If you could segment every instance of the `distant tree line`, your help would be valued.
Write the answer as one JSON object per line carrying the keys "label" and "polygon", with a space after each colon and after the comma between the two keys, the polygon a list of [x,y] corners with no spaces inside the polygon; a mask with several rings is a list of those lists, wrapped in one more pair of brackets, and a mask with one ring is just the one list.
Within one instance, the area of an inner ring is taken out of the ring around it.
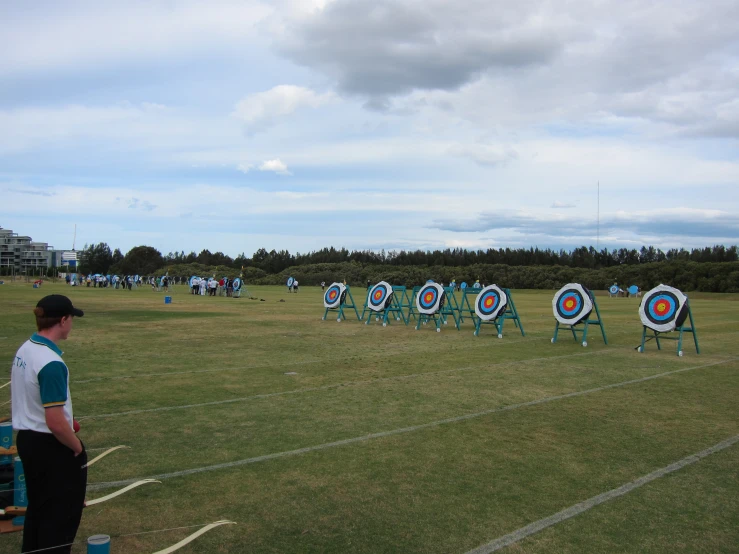
{"label": "distant tree line", "polygon": [[431,278],[445,283],[452,280],[473,282],[478,279],[482,282],[515,288],[557,288],[572,280],[600,289],[614,282],[626,285],[636,284],[646,289],[663,282],[687,290],[722,292],[739,292],[739,254],[736,246],[726,247],[722,245],[688,250],[680,248],[663,251],[652,246],[633,249],[596,250],[592,247],[582,247],[571,250],[557,250],[537,248],[470,250],[460,248],[430,251],[352,251],[330,247],[305,254],[259,248],[250,259],[243,254],[233,258],[221,252],[202,251],[198,254],[179,252],[163,255],[151,246],[135,246],[124,256],[119,249],[112,250],[105,242],[86,246],[80,254],[80,273],[159,275],[168,272],[178,276],[223,274],[234,277],[244,271],[247,282],[258,284],[282,284],[289,274],[299,279],[302,284],[311,285],[345,279],[351,284],[362,284],[383,279],[396,284],[417,285]]}

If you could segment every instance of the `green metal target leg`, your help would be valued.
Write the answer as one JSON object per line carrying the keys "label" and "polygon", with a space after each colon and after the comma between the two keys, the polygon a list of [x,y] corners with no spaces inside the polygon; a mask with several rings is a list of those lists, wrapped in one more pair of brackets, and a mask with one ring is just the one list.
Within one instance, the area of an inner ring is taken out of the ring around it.
{"label": "green metal target leg", "polygon": [[661,350],[661,346],[658,332],[655,331],[655,339],[657,344],[658,350]]}
{"label": "green metal target leg", "polygon": [[641,345],[639,349],[639,352],[643,353],[645,351],[646,335],[647,330],[646,326],[643,326],[643,330],[642,334]]}
{"label": "green metal target leg", "polygon": [[683,327],[680,327],[678,339],[677,344],[677,355],[679,356],[682,349],[683,339]]}
{"label": "green metal target leg", "polygon": [[700,354],[700,350],[698,341],[697,332],[695,328],[695,325],[693,320],[692,311],[688,303],[688,312],[691,330],[693,335],[695,345],[697,354]]}
{"label": "green metal target leg", "polygon": [[583,333],[582,340],[583,346],[587,345],[588,323],[587,319],[584,323]]}
{"label": "green metal target leg", "polygon": [[552,343],[556,343],[558,335],[559,327],[559,321],[556,321],[555,319],[555,328],[553,337],[551,341]]}

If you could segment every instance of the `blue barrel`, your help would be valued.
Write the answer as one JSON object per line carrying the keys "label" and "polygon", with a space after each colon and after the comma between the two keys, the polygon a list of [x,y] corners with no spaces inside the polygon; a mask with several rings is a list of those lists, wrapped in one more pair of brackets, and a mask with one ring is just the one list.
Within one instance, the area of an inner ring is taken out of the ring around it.
{"label": "blue barrel", "polygon": [[110,554],[110,536],[101,534],[90,536],[87,540],[87,554]]}
{"label": "blue barrel", "polygon": [[[11,422],[0,423],[0,447],[8,449],[13,445],[13,430]],[[13,457],[9,455],[4,456],[0,456],[0,466],[11,465],[13,462]]]}
{"label": "blue barrel", "polygon": [[[14,505],[20,507],[27,507],[28,501],[24,472],[22,463],[19,457],[15,457],[14,462]],[[18,516],[12,519],[13,526],[22,526],[25,520],[25,516]]]}
{"label": "blue barrel", "polygon": [[170,296],[165,296],[164,299],[164,303],[167,304],[171,304],[172,302],[172,297]]}

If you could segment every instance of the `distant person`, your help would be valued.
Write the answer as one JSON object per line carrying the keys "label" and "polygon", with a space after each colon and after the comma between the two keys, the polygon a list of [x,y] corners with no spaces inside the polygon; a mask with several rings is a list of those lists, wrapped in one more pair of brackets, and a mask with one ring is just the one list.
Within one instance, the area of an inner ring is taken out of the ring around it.
{"label": "distant person", "polygon": [[368,278],[367,283],[367,290],[368,292],[371,288],[371,282]]}
{"label": "distant person", "polygon": [[299,289],[299,283],[297,279],[293,281],[293,289],[295,293],[297,293]]}
{"label": "distant person", "polygon": [[325,281],[322,281],[321,284],[322,291],[326,290],[325,289]]}
{"label": "distant person", "polygon": [[23,464],[28,502],[23,531],[22,552],[46,551],[58,553],[70,553],[80,522],[84,505],[87,482],[87,455],[83,444],[75,434],[71,396],[69,386],[69,369],[62,359],[62,352],[56,343],[66,340],[71,331],[74,317],[83,317],[83,312],[73,306],[68,297],[61,295],[50,295],[41,299],[34,310],[37,330],[19,349],[14,360],[11,377],[12,415],[13,428],[17,431],[17,451]]}
{"label": "distant person", "polygon": [[209,295],[212,296],[216,296],[217,289],[218,285],[218,281],[214,280],[216,279],[211,279],[208,284],[209,288]]}
{"label": "distant person", "polygon": [[162,279],[162,285],[163,287],[165,292],[169,292],[169,277],[165,276]]}

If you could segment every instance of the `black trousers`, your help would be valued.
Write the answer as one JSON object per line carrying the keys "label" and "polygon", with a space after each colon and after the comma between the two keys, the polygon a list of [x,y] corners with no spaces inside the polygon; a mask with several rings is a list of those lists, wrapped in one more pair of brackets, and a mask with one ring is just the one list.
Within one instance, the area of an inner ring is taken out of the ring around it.
{"label": "black trousers", "polygon": [[25,430],[20,430],[17,435],[17,449],[23,465],[28,498],[28,504],[23,533],[22,552],[47,548],[44,554],[65,554],[71,552],[71,546],[52,548],[73,542],[80,524],[85,498],[87,479],[87,455],[85,451],[75,457],[73,451],[58,441],[52,434]]}

